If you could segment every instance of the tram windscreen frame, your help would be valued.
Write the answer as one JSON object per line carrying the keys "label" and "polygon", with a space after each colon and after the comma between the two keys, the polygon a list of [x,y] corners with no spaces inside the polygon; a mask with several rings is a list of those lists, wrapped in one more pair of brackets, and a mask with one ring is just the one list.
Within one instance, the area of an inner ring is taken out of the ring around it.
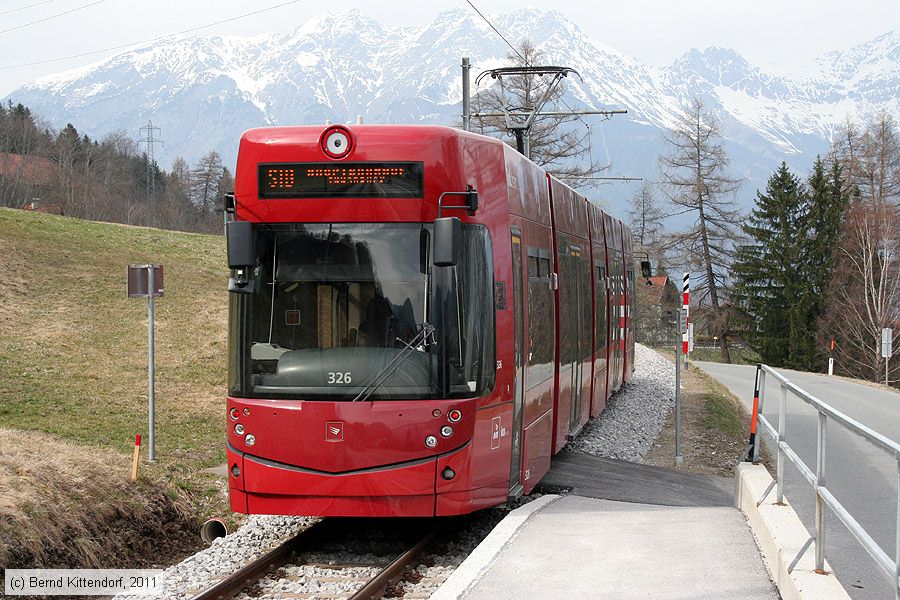
{"label": "tram windscreen frame", "polygon": [[424,198],[424,162],[393,162],[314,162],[292,163],[262,163],[258,165],[258,190],[260,199],[354,198]]}
{"label": "tram windscreen frame", "polygon": [[[258,263],[254,270],[254,294],[230,294],[229,343],[229,392],[234,397],[349,401],[368,391],[372,400],[478,397],[494,388],[495,352],[492,249],[489,233],[484,225],[463,225],[463,257],[458,267],[435,267],[431,262],[433,225],[429,223],[361,223],[307,224],[263,224],[255,226]],[[459,302],[444,312],[434,298],[440,289],[434,276],[437,269],[453,269],[453,294]],[[449,376],[438,367],[441,358],[450,356]],[[384,381],[377,382],[379,374],[390,372]]]}

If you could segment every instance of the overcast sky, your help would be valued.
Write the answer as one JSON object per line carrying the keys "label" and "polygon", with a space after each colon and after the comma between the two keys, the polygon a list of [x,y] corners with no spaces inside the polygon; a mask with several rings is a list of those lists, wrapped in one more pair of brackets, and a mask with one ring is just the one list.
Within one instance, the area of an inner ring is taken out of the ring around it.
{"label": "overcast sky", "polygon": [[[689,48],[715,45],[734,48],[751,60],[784,63],[863,42],[891,30],[900,30],[900,5],[897,0],[749,0],[622,0],[618,2],[576,0],[568,2],[533,0],[527,5],[558,10],[597,40],[651,64],[665,64]],[[14,66],[96,51],[153,38],[283,4],[287,0],[147,0],[0,0],[0,98],[34,78],[96,62],[126,49],[32,66]],[[190,35],[236,33],[249,35],[289,31],[318,13],[355,7],[383,22],[410,25],[426,24],[445,8],[456,7],[471,10],[465,0],[329,1],[301,0],[270,11],[194,32]],[[471,0],[485,14],[510,11],[525,5],[512,0]]]}

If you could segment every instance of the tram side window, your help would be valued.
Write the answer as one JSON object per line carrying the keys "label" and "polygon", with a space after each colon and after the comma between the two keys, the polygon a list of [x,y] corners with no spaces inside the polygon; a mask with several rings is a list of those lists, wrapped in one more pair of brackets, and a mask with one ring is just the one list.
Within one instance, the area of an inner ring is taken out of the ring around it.
{"label": "tram side window", "polygon": [[634,270],[628,270],[626,275],[627,295],[627,299],[630,304],[634,297]]}
{"label": "tram side window", "polygon": [[580,346],[581,354],[579,358],[583,361],[590,360],[592,352],[591,349],[591,327],[592,315],[590,271],[590,261],[585,257],[578,259],[578,274],[580,281],[581,303],[581,325],[579,331],[581,338]]}
{"label": "tram side window", "polygon": [[495,372],[494,305],[492,284],[485,285],[485,281],[494,282],[491,240],[486,227],[480,226],[463,228],[463,245],[462,256],[469,258],[464,267],[458,270],[458,283],[462,310],[461,335],[463,380],[470,383],[474,382],[476,390],[487,391],[493,388]]}
{"label": "tram side window", "polygon": [[526,388],[530,389],[552,377],[553,343],[553,318],[552,295],[550,287],[550,266],[549,251],[530,247],[527,249],[528,259],[528,346]]}
{"label": "tram side window", "polygon": [[607,295],[607,291],[606,271],[605,267],[596,267],[597,284],[596,289],[597,301],[596,305],[595,334],[595,350],[599,351],[606,346],[606,333],[607,325],[606,321],[607,311],[606,301]]}
{"label": "tram side window", "polygon": [[561,234],[558,244],[559,270],[559,320],[560,334],[559,338],[560,350],[560,370],[570,367],[577,359],[579,334],[578,330],[577,261],[577,247],[570,247]]}

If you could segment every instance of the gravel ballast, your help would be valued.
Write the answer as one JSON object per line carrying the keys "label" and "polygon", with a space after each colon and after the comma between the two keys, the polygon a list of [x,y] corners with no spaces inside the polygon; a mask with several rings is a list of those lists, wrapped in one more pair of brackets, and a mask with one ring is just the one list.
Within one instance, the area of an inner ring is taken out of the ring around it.
{"label": "gravel ballast", "polygon": [[138,598],[165,598],[169,600],[189,599],[199,591],[210,586],[259,557],[282,541],[318,520],[310,517],[292,517],[261,515],[251,515],[237,531],[214,541],[211,546],[166,569],[163,574],[163,593],[158,596],[138,596],[122,594],[115,596],[116,600],[130,600]]}
{"label": "gravel ballast", "polygon": [[635,356],[635,371],[632,380],[609,399],[607,406],[599,418],[588,423],[577,438],[565,446],[563,451],[582,452],[593,455],[639,462],[652,446],[659,435],[674,404],[675,374],[674,365],[654,350],[636,343]]}
{"label": "gravel ballast", "polygon": [[[656,440],[674,403],[674,365],[650,348],[636,344],[636,367],[633,379],[613,396],[600,417],[588,423],[578,437],[567,445],[564,450],[639,462]],[[318,520],[306,517],[277,517],[256,515],[249,517],[244,525],[235,532],[214,542],[212,546],[167,569],[164,574],[165,590],[162,598],[185,599],[258,557],[281,541]],[[455,522],[454,530],[446,532],[396,590],[405,598],[428,598],[509,511],[540,495],[534,494],[502,507],[485,510]],[[263,581],[255,591],[258,598],[284,598],[293,595],[335,592],[334,586],[318,576],[318,571],[287,567],[283,571],[288,579]],[[330,554],[327,562],[351,563],[364,551],[363,542]],[[120,600],[134,597],[118,596]]]}

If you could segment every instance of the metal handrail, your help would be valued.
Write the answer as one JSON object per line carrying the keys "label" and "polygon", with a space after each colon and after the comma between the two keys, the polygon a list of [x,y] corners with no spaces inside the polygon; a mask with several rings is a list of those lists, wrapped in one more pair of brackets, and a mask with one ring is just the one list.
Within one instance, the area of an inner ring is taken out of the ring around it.
{"label": "metal handrail", "polygon": [[[776,478],[757,502],[758,507],[775,487],[776,491],[776,504],[783,505],[784,459],[790,460],[816,492],[815,533],[810,537],[790,564],[788,572],[792,571],[811,544],[815,543],[815,571],[824,574],[824,506],[830,508],[838,518],[888,576],[893,579],[895,599],[900,600],[900,444],[875,431],[827,404],[790,381],[771,367],[764,364],[757,364],[753,413],[751,417],[751,450],[748,457],[754,463],[758,461],[761,436],[756,436],[756,423],[762,424],[762,431],[770,436],[776,444]],[[898,482],[897,516],[895,556],[893,560],[831,492],[825,484],[825,470],[826,427],[830,418],[846,429],[893,456],[897,464]],[[788,392],[815,408],[818,414],[816,466],[814,470],[808,467],[785,440],[786,418],[786,401]],[[770,375],[778,383],[780,391],[777,428],[762,415],[765,398],[766,380]]]}

